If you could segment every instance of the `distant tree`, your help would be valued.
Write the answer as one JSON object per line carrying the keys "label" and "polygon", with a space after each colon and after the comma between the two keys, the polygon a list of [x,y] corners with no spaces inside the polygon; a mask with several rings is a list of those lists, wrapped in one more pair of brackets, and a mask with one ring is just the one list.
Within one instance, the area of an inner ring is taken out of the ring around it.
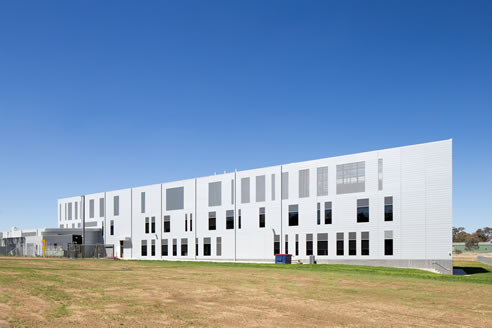
{"label": "distant tree", "polygon": [[476,239],[480,242],[485,242],[489,241],[489,237],[486,232],[482,229],[477,229],[472,235],[476,237]]}
{"label": "distant tree", "polygon": [[483,232],[486,237],[486,241],[492,241],[492,228],[490,227],[484,227],[483,230]]}
{"label": "distant tree", "polygon": [[466,238],[465,245],[465,250],[470,251],[476,250],[479,248],[479,244],[478,244],[480,241],[476,235],[470,235]]}
{"label": "distant tree", "polygon": [[452,232],[453,242],[466,242],[466,240],[469,235],[465,230],[465,228],[463,227],[453,227]]}

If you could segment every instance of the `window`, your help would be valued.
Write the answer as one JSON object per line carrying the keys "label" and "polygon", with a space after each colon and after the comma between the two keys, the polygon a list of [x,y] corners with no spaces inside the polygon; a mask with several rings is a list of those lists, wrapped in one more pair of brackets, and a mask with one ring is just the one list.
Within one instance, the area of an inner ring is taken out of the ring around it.
{"label": "window", "polygon": [[164,233],[167,233],[171,231],[170,222],[170,216],[164,216]]}
{"label": "window", "polygon": [[231,183],[231,204],[234,204],[234,181],[232,178]]}
{"label": "window", "polygon": [[304,170],[299,170],[299,198],[309,197],[309,169],[302,169]]}
{"label": "window", "polygon": [[59,220],[62,221],[62,215],[61,204],[59,204]]}
{"label": "window", "polygon": [[288,236],[286,233],[285,238],[285,254],[288,254],[289,252],[288,240]]}
{"label": "window", "polygon": [[212,182],[208,184],[208,205],[209,207],[216,206],[221,206],[221,181],[217,181],[219,182]]}
{"label": "window", "polygon": [[282,172],[281,177],[281,200],[288,199],[288,192],[289,176],[288,172]]}
{"label": "window", "polygon": [[393,221],[393,197],[385,197],[384,200],[384,207],[385,221]]}
{"label": "window", "polygon": [[221,245],[222,245],[221,241],[221,237],[216,237],[216,256],[222,256],[222,251],[221,253],[222,248]]}
{"label": "window", "polygon": [[271,200],[274,201],[275,199],[275,174],[271,174]]}
{"label": "window", "polygon": [[91,199],[89,202],[89,218],[94,218],[94,216],[95,208],[94,210],[95,204],[93,203],[95,203],[94,199]]}
{"label": "window", "polygon": [[167,211],[178,210],[184,209],[184,187],[177,187],[173,188],[170,188],[166,189],[166,209]]}
{"label": "window", "polygon": [[337,256],[343,256],[344,254],[344,233],[338,233],[336,234],[337,238]]}
{"label": "window", "polygon": [[306,255],[313,255],[313,234],[306,234]]}
{"label": "window", "polygon": [[161,242],[161,252],[162,256],[168,256],[168,240],[166,239],[162,239]]}
{"label": "window", "polygon": [[147,240],[142,240],[141,243],[141,256],[147,256]]}
{"label": "window", "polygon": [[299,254],[299,236],[297,233],[295,236],[295,255],[298,256]]}
{"label": "window", "polygon": [[209,230],[216,230],[216,212],[209,212]]}
{"label": "window", "polygon": [[114,204],[113,208],[114,216],[119,216],[119,196],[114,196],[113,199],[113,206]]}
{"label": "window", "polygon": [[211,238],[203,238],[204,244],[204,249],[203,254],[204,252],[204,256],[211,256]]}
{"label": "window", "polygon": [[241,229],[241,209],[239,209],[238,212],[238,229]]}
{"label": "window", "polygon": [[74,210],[75,220],[78,220],[78,202],[75,202],[74,205],[75,209]]}
{"label": "window", "polygon": [[226,213],[226,229],[234,229],[234,211],[232,210],[227,210]]}
{"label": "window", "polygon": [[361,255],[366,256],[370,255],[369,254],[369,232],[361,232]]}
{"label": "window", "polygon": [[325,202],[325,214],[324,212],[325,220],[325,224],[332,224],[332,202]]}
{"label": "window", "polygon": [[173,254],[171,255],[176,256],[177,256],[178,251],[177,250],[177,239],[173,239]]}
{"label": "window", "polygon": [[182,238],[181,241],[181,256],[188,256],[188,239],[186,238]]}
{"label": "window", "polygon": [[155,217],[152,217],[151,220],[151,232],[154,233],[156,232],[156,228],[155,230],[156,226]]}
{"label": "window", "polygon": [[151,256],[155,256],[155,252],[156,248],[155,245],[155,240],[151,240]]}
{"label": "window", "polygon": [[110,223],[110,235],[113,236],[114,234],[114,220],[111,220]]}
{"label": "window", "polygon": [[148,234],[149,232],[149,217],[146,217],[145,220],[145,233]]}
{"label": "window", "polygon": [[188,227],[188,217],[186,213],[185,215],[185,233],[187,231]]}
{"label": "window", "polygon": [[298,226],[299,224],[299,218],[298,209],[298,205],[289,205],[288,209],[289,211],[289,226]]}
{"label": "window", "polygon": [[141,213],[145,213],[145,192],[141,192]]}
{"label": "window", "polygon": [[275,233],[274,238],[274,255],[279,254],[280,254],[280,235],[276,235]]}
{"label": "window", "polygon": [[317,206],[317,225],[320,225],[321,215],[320,203],[318,201]]}
{"label": "window", "polygon": [[104,203],[104,198],[100,198],[99,201],[99,215],[100,217],[104,217],[105,216],[104,213],[104,208],[105,210]]}
{"label": "window", "polygon": [[383,159],[378,159],[378,190],[383,190]]}
{"label": "window", "polygon": [[349,232],[349,256],[355,256],[356,254],[356,232]]}
{"label": "window", "polygon": [[249,177],[247,178],[242,178],[241,181],[241,203],[249,203],[250,201],[250,179]]}
{"label": "window", "polygon": [[266,180],[265,175],[261,175],[263,176],[256,176],[256,202],[264,202],[266,197]]}
{"label": "window", "polygon": [[365,192],[365,162],[361,161],[363,162],[358,162],[339,165],[336,166],[337,172],[337,194],[342,194],[360,192]]}
{"label": "window", "polygon": [[195,256],[199,256],[199,238],[196,238],[195,241]]}
{"label": "window", "polygon": [[319,256],[328,255],[328,234],[326,233],[318,233],[317,236],[317,255]]}
{"label": "window", "polygon": [[357,222],[360,223],[369,222],[369,199],[358,199],[357,202]]}
{"label": "window", "polygon": [[264,228],[265,226],[265,207],[261,207],[260,209],[259,207],[259,226],[260,228]]}
{"label": "window", "polygon": [[72,202],[68,203],[68,220],[72,220],[72,203],[70,203]]}
{"label": "window", "polygon": [[191,212],[189,218],[190,216],[190,231],[193,231],[193,223],[192,214]]}
{"label": "window", "polygon": [[385,251],[385,256],[392,256],[393,254],[393,231],[384,231],[384,235],[385,241],[384,239]]}
{"label": "window", "polygon": [[328,194],[328,167],[321,167],[317,168],[317,196],[327,196]]}

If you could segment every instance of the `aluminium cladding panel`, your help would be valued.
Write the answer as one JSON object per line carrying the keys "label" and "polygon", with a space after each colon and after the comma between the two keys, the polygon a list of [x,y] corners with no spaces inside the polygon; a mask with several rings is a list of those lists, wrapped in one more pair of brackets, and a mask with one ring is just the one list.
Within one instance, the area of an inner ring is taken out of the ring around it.
{"label": "aluminium cladding panel", "polygon": [[[114,245],[115,256],[119,258],[122,254],[124,258],[131,258],[131,242],[127,241],[124,241],[123,249],[123,253],[120,252],[120,240],[125,240],[126,237],[131,238],[132,234],[131,228],[131,188],[106,192],[106,208],[105,243]],[[114,223],[114,231],[112,236],[110,228],[112,220]],[[117,197],[117,201],[115,203],[115,197]]]}
{"label": "aluminium cladding panel", "polygon": [[[240,182],[238,182],[237,196],[236,231],[236,252],[237,260],[249,260],[270,261],[274,261],[274,235],[281,235],[280,190],[281,183],[280,172],[280,166],[269,167],[245,171],[237,172],[237,181],[241,181],[242,179],[249,178],[250,184],[251,201],[247,203],[241,203],[241,193]],[[260,228],[259,220],[260,208],[265,208],[265,227]],[[239,210],[241,210],[241,230],[237,227]],[[263,199],[263,188],[265,191],[264,201],[256,202],[257,190],[259,194],[259,199]],[[274,182],[274,188],[275,200],[272,200],[272,182]],[[271,178],[272,174],[276,175],[274,179]],[[260,186],[256,186],[257,182],[259,182]]]}
{"label": "aluminium cladding panel", "polygon": [[[157,230],[160,240],[156,241],[156,257],[169,260],[177,259],[188,260],[194,259],[195,255],[195,235],[197,219],[195,211],[195,179],[184,180],[166,183],[162,183],[162,215],[159,221],[159,228]],[[187,255],[181,256],[181,239],[187,239]],[[164,228],[163,223],[164,217],[169,217],[170,221],[170,232],[164,232]],[[167,240],[168,248],[168,255],[166,256],[161,253],[162,240]],[[177,242],[177,254],[175,257],[172,250],[174,238]],[[167,205],[168,200],[172,203]],[[191,218],[192,224],[189,223]],[[140,249],[136,252],[140,253]]]}
{"label": "aluminium cladding panel", "polygon": [[[194,228],[196,231],[199,242],[199,246],[198,259],[205,260],[234,260],[235,254],[234,229],[226,229],[226,212],[234,209],[234,204],[231,204],[231,189],[230,191],[231,182],[234,178],[234,173],[228,173],[224,174],[216,175],[206,177],[198,178],[196,183],[197,193],[197,203],[196,201],[197,211],[196,216],[198,219]],[[211,244],[211,252],[210,256],[204,256],[204,238],[210,238]],[[209,230],[209,213],[215,212],[215,230]],[[217,237],[221,237],[221,254],[217,256]],[[195,240],[189,240],[189,244],[195,245]],[[217,194],[219,189],[221,195]],[[214,193],[209,196],[209,192]],[[210,197],[213,201],[209,202]],[[210,189],[209,186],[215,186]],[[216,204],[212,206],[208,205]],[[194,246],[192,251],[194,252]]]}

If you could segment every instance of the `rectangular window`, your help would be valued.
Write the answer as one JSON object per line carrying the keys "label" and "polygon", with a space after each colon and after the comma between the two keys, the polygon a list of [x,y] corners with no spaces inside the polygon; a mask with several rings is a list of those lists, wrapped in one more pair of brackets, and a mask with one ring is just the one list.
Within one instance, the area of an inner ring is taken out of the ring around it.
{"label": "rectangular window", "polygon": [[75,209],[74,210],[75,220],[78,220],[78,202],[75,202],[74,205]]}
{"label": "rectangular window", "polygon": [[145,213],[145,192],[141,192],[141,213]]}
{"label": "rectangular window", "polygon": [[61,204],[59,204],[59,221],[62,221],[62,215]]}
{"label": "rectangular window", "polygon": [[234,204],[234,181],[232,178],[231,183],[231,204]]}
{"label": "rectangular window", "polygon": [[162,239],[161,242],[161,252],[162,256],[168,256],[168,239]]}
{"label": "rectangular window", "polygon": [[365,161],[358,162],[345,164],[336,166],[337,174],[337,194],[342,194],[360,192],[365,192]]}
{"label": "rectangular window", "polygon": [[234,229],[234,211],[232,210],[227,210],[226,213],[226,229]]}
{"label": "rectangular window", "polygon": [[221,181],[217,181],[219,182],[212,182],[208,184],[208,206],[210,207],[217,206],[221,206]]}
{"label": "rectangular window", "polygon": [[142,240],[141,243],[141,256],[147,256],[147,240]]}
{"label": "rectangular window", "polygon": [[167,233],[171,231],[170,222],[171,224],[170,220],[170,216],[164,216],[164,233]]}
{"label": "rectangular window", "polygon": [[211,238],[203,238],[204,245],[204,249],[203,252],[204,256],[211,256]]}
{"label": "rectangular window", "polygon": [[271,174],[271,200],[274,201],[275,199],[275,174]]}
{"label": "rectangular window", "polygon": [[289,252],[288,237],[287,233],[285,236],[285,254],[288,254]]}
{"label": "rectangular window", "polygon": [[331,201],[329,202],[325,202],[324,207],[325,205],[324,217],[325,215],[325,224],[332,224],[332,203]]}
{"label": "rectangular window", "polygon": [[67,220],[67,203],[65,203],[64,206],[64,220]]}
{"label": "rectangular window", "polygon": [[357,202],[357,222],[360,223],[369,222],[369,199],[358,199]]}
{"label": "rectangular window", "polygon": [[317,196],[327,196],[328,194],[328,167],[321,167],[317,168]]}
{"label": "rectangular window", "polygon": [[283,200],[288,199],[288,194],[289,176],[288,172],[282,172],[281,177],[281,199]]}
{"label": "rectangular window", "polygon": [[188,239],[186,238],[182,238],[181,241],[181,256],[188,256]]}
{"label": "rectangular window", "polygon": [[151,232],[154,233],[156,232],[156,226],[155,217],[152,217],[151,220]]}
{"label": "rectangular window", "polygon": [[119,216],[119,196],[114,196],[113,198],[114,212],[114,216]]}
{"label": "rectangular window", "polygon": [[250,201],[250,178],[248,177],[246,178],[242,178],[241,181],[241,203],[249,203]]}
{"label": "rectangular window", "polygon": [[70,203],[72,202],[68,203],[68,220],[72,220],[72,203]]}
{"label": "rectangular window", "polygon": [[170,188],[166,189],[166,209],[167,211],[178,210],[184,209],[184,187],[177,187],[173,188]]}
{"label": "rectangular window", "polygon": [[328,255],[328,233],[318,233],[317,236],[317,255],[319,256]]}
{"label": "rectangular window", "polygon": [[289,226],[298,226],[299,224],[299,220],[298,205],[289,205],[288,209],[289,211],[288,215],[289,217]]}
{"label": "rectangular window", "polygon": [[260,209],[259,207],[259,227],[264,229],[266,221],[265,207],[261,207]]}
{"label": "rectangular window", "polygon": [[356,248],[356,232],[349,232],[349,256],[353,256],[357,255]]}
{"label": "rectangular window", "polygon": [[111,220],[110,223],[110,235],[113,236],[114,234],[114,220]]}
{"label": "rectangular window", "polygon": [[275,233],[274,238],[274,255],[279,254],[280,254],[280,235],[276,235]]}
{"label": "rectangular window", "polygon": [[383,159],[378,159],[378,190],[383,190]]}
{"label": "rectangular window", "polygon": [[337,256],[343,256],[344,254],[344,233],[338,233],[336,234],[337,238]]}
{"label": "rectangular window", "polygon": [[241,209],[239,209],[238,212],[238,229],[241,229]]}
{"label": "rectangular window", "polygon": [[313,255],[313,234],[306,234],[306,256]]}
{"label": "rectangular window", "polygon": [[145,232],[147,235],[150,231],[149,230],[149,217],[146,217],[145,220]]}
{"label": "rectangular window", "polygon": [[151,240],[151,256],[155,256],[156,249],[155,244],[155,240]]}
{"label": "rectangular window", "polygon": [[176,256],[177,256],[178,252],[177,247],[177,239],[173,239],[173,254],[171,255]]}
{"label": "rectangular window", "polygon": [[196,238],[195,241],[195,256],[199,256],[199,238]]}
{"label": "rectangular window", "polygon": [[261,175],[263,176],[256,176],[256,202],[264,202],[266,197],[266,180],[265,175]]}
{"label": "rectangular window", "polygon": [[95,214],[95,203],[94,199],[91,199],[89,202],[89,218],[94,218]]}
{"label": "rectangular window", "polygon": [[317,206],[317,225],[320,225],[321,217],[321,211],[320,204],[318,201]]}
{"label": "rectangular window", "polygon": [[105,208],[104,203],[104,198],[100,198],[99,201],[99,215],[100,217],[104,217]]}
{"label": "rectangular window", "polygon": [[384,207],[385,221],[393,221],[393,197],[385,197],[384,200]]}
{"label": "rectangular window", "polygon": [[295,236],[295,255],[298,256],[299,254],[299,236],[297,233]]}
{"label": "rectangular window", "polygon": [[222,256],[222,248],[221,237],[216,237],[216,256]]}
{"label": "rectangular window", "polygon": [[299,198],[309,197],[309,169],[302,169],[304,170],[299,170]]}
{"label": "rectangular window", "polygon": [[190,216],[190,231],[193,231],[193,223],[192,214],[191,212],[189,218]]}
{"label": "rectangular window", "polygon": [[185,233],[187,231],[188,227],[188,217],[186,213],[185,215]]}
{"label": "rectangular window", "polygon": [[385,256],[392,256],[393,254],[393,231],[384,231],[384,235],[385,241],[384,239],[385,250],[384,252]]}
{"label": "rectangular window", "polygon": [[216,212],[209,212],[209,230],[216,230]]}
{"label": "rectangular window", "polygon": [[370,255],[369,254],[369,232],[361,232],[361,255],[366,256]]}

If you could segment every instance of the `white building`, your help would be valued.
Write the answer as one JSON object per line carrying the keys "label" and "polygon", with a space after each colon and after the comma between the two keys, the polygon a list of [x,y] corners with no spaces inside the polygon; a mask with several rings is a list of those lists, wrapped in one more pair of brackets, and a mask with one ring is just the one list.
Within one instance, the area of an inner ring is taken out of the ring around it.
{"label": "white building", "polygon": [[244,261],[273,261],[275,253],[291,253],[294,260],[306,261],[310,255],[315,255],[317,263],[341,263],[407,267],[430,268],[446,273],[452,272],[452,139],[435,142],[236,172],[62,199],[58,200],[58,222],[60,228],[81,228],[85,216],[85,226],[103,228],[104,244],[114,244],[117,256],[126,259]]}

